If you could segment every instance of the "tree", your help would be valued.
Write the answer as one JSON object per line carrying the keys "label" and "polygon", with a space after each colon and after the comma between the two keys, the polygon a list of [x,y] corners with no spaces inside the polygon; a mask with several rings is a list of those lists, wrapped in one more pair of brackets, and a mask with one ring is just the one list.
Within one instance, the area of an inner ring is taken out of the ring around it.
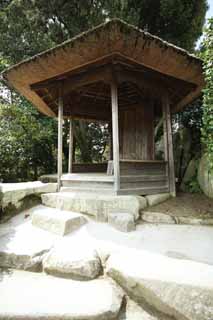
{"label": "tree", "polygon": [[55,149],[57,138],[57,123],[46,117],[41,115],[27,103],[22,102],[20,106],[9,104],[0,105],[0,175],[0,181],[9,182],[37,179],[39,175],[46,173],[53,172],[56,168]]}
{"label": "tree", "polygon": [[202,134],[202,139],[208,156],[211,169],[213,170],[213,18],[209,19],[207,28],[205,32],[205,36],[203,46],[204,44],[204,49],[202,55],[204,62],[204,72],[206,84],[205,88],[203,91],[204,95],[203,100],[204,101],[203,106],[203,116],[202,121],[203,119]]}

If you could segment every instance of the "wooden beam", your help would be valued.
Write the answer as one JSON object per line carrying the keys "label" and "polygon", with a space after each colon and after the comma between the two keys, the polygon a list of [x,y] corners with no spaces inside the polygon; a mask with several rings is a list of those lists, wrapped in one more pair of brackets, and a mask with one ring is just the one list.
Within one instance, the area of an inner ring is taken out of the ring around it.
{"label": "wooden beam", "polygon": [[108,65],[104,65],[95,68],[95,67],[88,70],[83,71],[78,74],[73,75],[66,79],[59,79],[48,81],[50,82],[46,81],[40,83],[36,83],[31,85],[31,89],[37,91],[46,88],[56,88],[60,87],[61,83],[62,80],[63,82],[63,94],[64,96],[71,92],[89,84],[92,84],[98,82],[103,81],[107,83],[110,83],[112,78],[111,71],[110,67]]}
{"label": "wooden beam", "polygon": [[118,89],[116,81],[112,81],[111,86],[111,92],[112,112],[112,123],[113,151],[113,157],[114,177],[114,189],[116,193],[120,190],[120,171],[119,152],[119,137],[118,118]]}
{"label": "wooden beam", "polygon": [[73,121],[71,118],[69,121],[69,152],[68,167],[68,173],[72,173],[73,157]]}
{"label": "wooden beam", "polygon": [[62,170],[62,163],[63,145],[63,105],[62,90],[59,90],[59,94],[58,109],[58,156],[57,171],[57,175],[58,191],[60,191],[61,182]]}
{"label": "wooden beam", "polygon": [[169,99],[168,95],[164,95],[162,99],[163,112],[164,128],[164,155],[165,161],[169,161],[167,163],[167,171],[169,184],[169,188],[171,195],[175,197],[176,196],[175,175],[174,159],[173,150],[172,132],[171,119],[171,113]]}

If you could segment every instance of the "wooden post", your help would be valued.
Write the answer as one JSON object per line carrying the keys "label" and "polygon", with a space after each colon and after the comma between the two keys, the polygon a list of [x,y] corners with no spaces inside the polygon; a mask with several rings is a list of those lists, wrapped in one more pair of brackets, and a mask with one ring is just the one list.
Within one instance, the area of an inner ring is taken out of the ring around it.
{"label": "wooden post", "polygon": [[69,152],[68,167],[68,173],[72,173],[73,156],[73,121],[71,118],[69,121],[70,126],[69,127]]}
{"label": "wooden post", "polygon": [[172,136],[171,117],[171,113],[168,94],[165,94],[162,100],[163,111],[164,139],[164,158],[166,162],[167,160],[167,173],[169,185],[169,189],[172,196],[176,196],[175,175],[174,161],[173,148]]}
{"label": "wooden post", "polygon": [[111,94],[112,114],[112,130],[113,150],[113,157],[114,177],[114,189],[116,193],[120,188],[120,173],[119,144],[119,138],[118,119],[118,90],[116,82],[113,81],[111,84]]}
{"label": "wooden post", "polygon": [[112,160],[113,158],[113,148],[112,133],[112,124],[110,121],[108,129],[109,131],[109,160]]}
{"label": "wooden post", "polygon": [[63,144],[63,99],[61,89],[59,95],[58,108],[58,155],[57,172],[58,170],[57,175],[58,191],[60,191],[61,182],[62,170],[62,162]]}

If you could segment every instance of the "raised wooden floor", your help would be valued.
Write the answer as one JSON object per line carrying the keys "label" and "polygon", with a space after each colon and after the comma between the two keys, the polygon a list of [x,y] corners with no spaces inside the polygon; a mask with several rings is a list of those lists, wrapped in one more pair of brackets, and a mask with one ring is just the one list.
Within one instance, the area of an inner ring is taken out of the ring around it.
{"label": "raised wooden floor", "polygon": [[[61,180],[62,187],[61,188],[61,192],[77,191],[81,191],[98,193],[115,194],[114,187],[114,176],[111,176],[104,173],[75,173],[71,174],[63,174]],[[121,187],[117,194],[122,195],[132,195],[130,194],[142,195],[160,193],[168,192],[168,186],[167,179],[166,175],[162,174],[147,174],[143,175],[122,175],[120,178],[121,183]]]}

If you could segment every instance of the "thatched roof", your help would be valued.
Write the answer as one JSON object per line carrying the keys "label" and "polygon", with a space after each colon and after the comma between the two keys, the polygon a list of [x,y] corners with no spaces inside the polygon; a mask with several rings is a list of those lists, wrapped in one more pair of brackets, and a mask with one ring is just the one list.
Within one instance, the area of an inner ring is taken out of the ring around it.
{"label": "thatched roof", "polygon": [[[179,110],[199,96],[204,84],[204,80],[202,72],[202,60],[184,50],[164,41],[158,37],[154,36],[149,33],[139,29],[118,19],[113,19],[73,38],[55,47],[21,62],[7,69],[2,75],[3,79],[12,87],[22,94],[38,108],[43,113],[51,116],[55,116],[57,112],[57,105],[58,87],[60,82],[64,83],[69,79],[78,79],[92,67],[99,72],[99,68],[104,65],[115,62],[130,67],[137,71],[137,76],[141,73],[154,84],[153,92],[158,91],[158,83],[160,89],[162,84],[170,90],[171,98],[173,105],[173,110]],[[67,107],[67,116],[70,103],[74,101],[77,104],[72,108],[77,108],[80,103],[85,107],[88,102],[88,97],[91,92],[97,91],[104,92],[104,97],[98,95],[98,99],[105,97],[108,92],[103,80],[98,86],[92,88],[86,98],[80,100],[78,91],[72,91],[64,97]],[[126,94],[127,90],[134,92],[130,82],[122,84],[121,91]],[[136,98],[136,95],[131,94]]]}

